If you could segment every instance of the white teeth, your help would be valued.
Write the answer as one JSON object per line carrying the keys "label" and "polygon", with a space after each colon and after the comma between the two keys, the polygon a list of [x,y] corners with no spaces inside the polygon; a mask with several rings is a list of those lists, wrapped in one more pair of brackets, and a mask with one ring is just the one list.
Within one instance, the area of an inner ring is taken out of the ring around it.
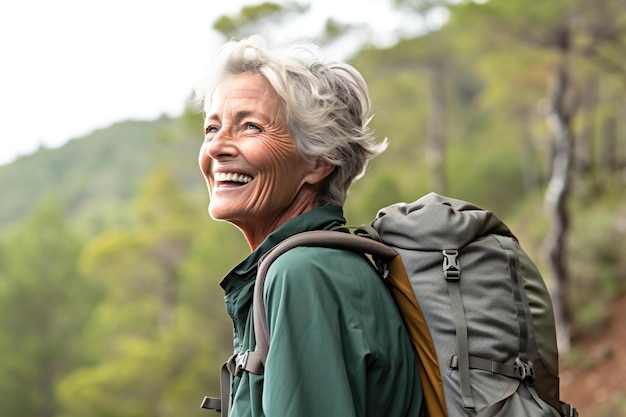
{"label": "white teeth", "polygon": [[216,182],[225,182],[225,181],[229,182],[248,183],[252,181],[252,177],[242,174],[234,173],[230,173],[218,172],[213,175]]}

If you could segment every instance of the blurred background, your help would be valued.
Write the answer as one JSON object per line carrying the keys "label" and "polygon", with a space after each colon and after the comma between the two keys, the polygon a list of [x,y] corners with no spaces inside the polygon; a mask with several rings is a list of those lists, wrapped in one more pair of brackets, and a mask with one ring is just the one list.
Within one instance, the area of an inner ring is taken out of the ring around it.
{"label": "blurred background", "polygon": [[575,404],[583,416],[626,416],[626,379],[618,369],[626,369],[626,273],[626,7],[624,0],[479,1],[403,0],[264,2],[241,0],[214,2],[208,0],[99,2],[28,0],[0,6],[0,52],[4,62],[0,78],[3,135],[0,144],[0,415],[10,417],[136,417],[201,416],[212,413],[198,408],[202,396],[219,394],[218,369],[232,350],[231,323],[224,310],[220,278],[249,253],[246,242],[233,226],[212,221],[207,214],[208,195],[196,161],[203,138],[202,114],[191,98],[219,44],[260,32],[278,44],[303,39],[317,42],[328,59],[349,60],[367,79],[376,112],[372,124],[380,138],[388,137],[391,148],[370,165],[367,175],[353,185],[345,209],[350,226],[372,222],[378,208],[399,201],[413,201],[430,190],[471,201],[494,212],[507,222],[543,273],[554,300],[561,354],[562,398]]}

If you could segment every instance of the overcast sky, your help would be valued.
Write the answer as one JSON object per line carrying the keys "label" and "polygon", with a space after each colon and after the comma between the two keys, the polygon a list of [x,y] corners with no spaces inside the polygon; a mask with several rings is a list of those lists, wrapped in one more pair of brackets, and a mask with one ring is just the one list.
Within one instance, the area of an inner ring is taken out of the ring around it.
{"label": "overcast sky", "polygon": [[[242,5],[261,3],[254,0],[18,0],[1,2],[0,11],[0,165],[13,161],[16,157],[31,153],[41,146],[58,147],[70,139],[82,136],[118,121],[130,119],[153,119],[164,113],[175,117],[180,114],[205,70],[209,67],[211,55],[224,40],[210,27],[219,16],[238,12]],[[383,33],[398,25],[402,15],[393,14],[385,5],[391,0],[309,0],[313,7],[310,15],[297,27],[312,30],[322,24],[326,15],[340,21],[366,23],[380,30],[380,39],[385,42]]]}

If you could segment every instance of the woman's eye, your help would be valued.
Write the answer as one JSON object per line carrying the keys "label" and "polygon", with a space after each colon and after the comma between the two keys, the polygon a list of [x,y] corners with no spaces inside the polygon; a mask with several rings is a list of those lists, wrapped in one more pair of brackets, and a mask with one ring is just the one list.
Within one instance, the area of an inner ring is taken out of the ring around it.
{"label": "woman's eye", "polygon": [[219,129],[218,128],[218,127],[214,125],[210,125],[205,128],[205,135],[213,135],[217,133]]}
{"label": "woman's eye", "polygon": [[249,122],[244,125],[244,130],[254,130],[260,132],[263,130],[260,127],[253,123],[252,123]]}

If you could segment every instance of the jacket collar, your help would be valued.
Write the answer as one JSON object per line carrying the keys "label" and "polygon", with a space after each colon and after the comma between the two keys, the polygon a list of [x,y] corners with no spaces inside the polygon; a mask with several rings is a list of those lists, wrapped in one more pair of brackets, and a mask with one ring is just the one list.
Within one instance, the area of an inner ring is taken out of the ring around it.
{"label": "jacket collar", "polygon": [[334,230],[341,229],[345,222],[342,207],[334,205],[329,205],[315,208],[286,222],[273,232],[246,258],[240,263],[224,278],[220,284],[226,293],[236,290],[250,281],[255,279],[259,259],[267,252],[276,245],[287,238],[298,233],[311,230]]}

